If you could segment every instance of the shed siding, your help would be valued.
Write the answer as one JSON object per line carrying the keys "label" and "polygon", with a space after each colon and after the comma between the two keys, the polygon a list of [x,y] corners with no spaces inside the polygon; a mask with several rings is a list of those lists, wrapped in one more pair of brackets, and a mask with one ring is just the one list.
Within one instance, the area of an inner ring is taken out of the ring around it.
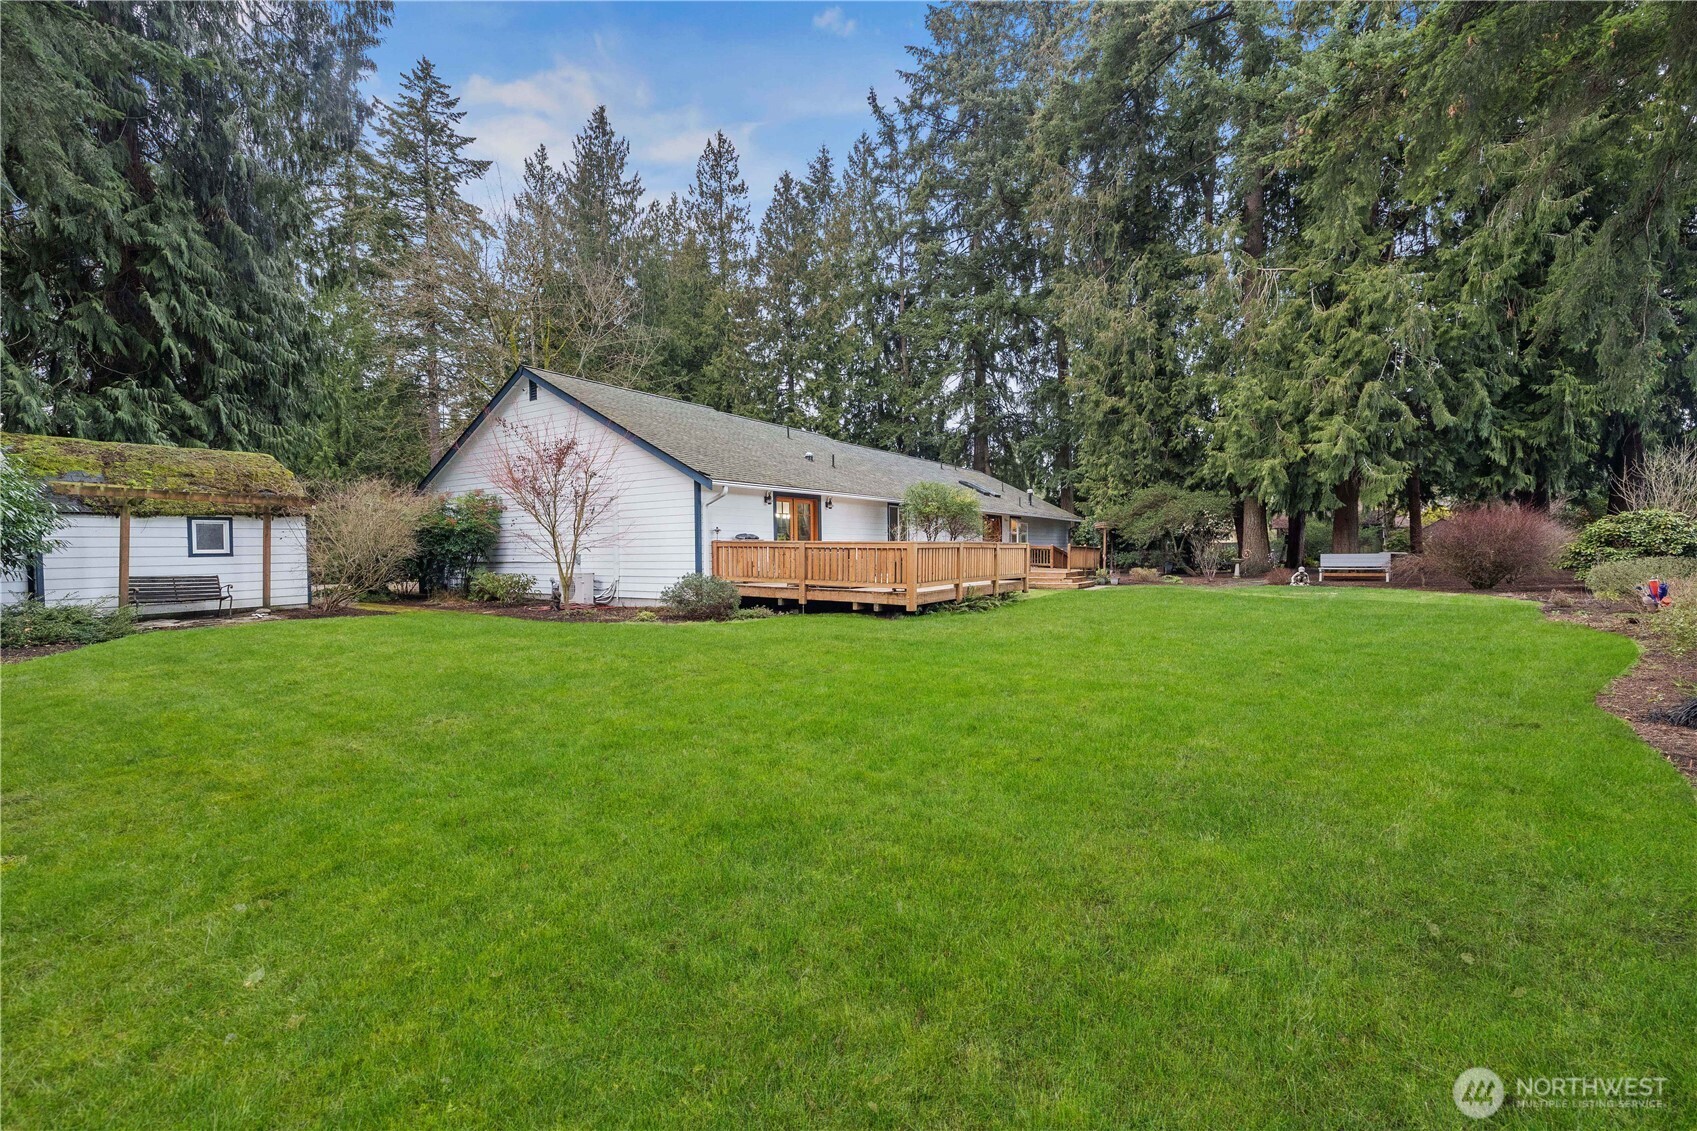
{"label": "shed siding", "polygon": [[[490,412],[490,417],[438,474],[431,489],[455,496],[477,490],[499,495],[491,474],[504,421],[564,435],[575,432],[593,442],[607,445],[619,499],[606,523],[590,537],[594,544],[582,549],[579,570],[587,571],[601,586],[617,581],[619,604],[656,604],[663,589],[695,568],[694,525],[695,483],[688,476],[594,421],[546,388],[540,388],[536,401],[529,400],[527,382],[521,379]],[[540,537],[539,527],[507,501],[494,562],[497,571],[530,574],[544,592],[555,573],[548,554],[525,537],[527,532]]]}
{"label": "shed siding", "polygon": [[[131,519],[130,577],[212,575],[233,586],[235,608],[256,608],[262,603],[263,519],[236,515],[232,522],[232,556],[189,556],[186,517],[160,516]],[[116,516],[78,514],[68,515],[55,536],[62,545],[44,557],[42,573],[47,603],[77,602],[116,606],[117,594],[119,520]],[[272,519],[272,606],[277,607],[305,605],[308,599],[305,519],[299,516],[282,516]],[[146,606],[147,615],[211,611],[210,602],[180,606]],[[22,596],[23,579],[16,579],[17,595]],[[7,579],[8,599],[13,591],[13,580]]]}

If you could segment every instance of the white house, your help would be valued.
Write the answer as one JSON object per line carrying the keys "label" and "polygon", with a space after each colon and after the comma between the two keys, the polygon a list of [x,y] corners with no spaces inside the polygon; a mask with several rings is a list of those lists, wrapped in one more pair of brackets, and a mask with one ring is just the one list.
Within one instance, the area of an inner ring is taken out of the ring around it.
{"label": "white house", "polygon": [[[606,447],[618,496],[610,514],[581,553],[573,600],[585,601],[592,591],[618,604],[656,604],[663,590],[686,573],[710,571],[712,542],[735,539],[816,542],[884,542],[900,540],[897,506],[908,486],[925,480],[968,487],[979,495],[989,541],[1065,547],[1078,516],[988,474],[891,453],[675,399],[521,366],[458,437],[420,484],[423,489],[454,495],[483,491],[500,495],[494,468],[506,428],[527,428],[542,434],[575,435]],[[508,506],[494,564],[497,571],[528,573],[544,584],[554,573],[547,556],[522,535],[528,520]]]}
{"label": "white house", "polygon": [[0,435],[5,457],[39,479],[64,520],[53,536],[59,546],[37,560],[23,575],[0,579],[0,603],[8,605],[30,596],[51,603],[134,604],[144,616],[305,605],[309,599],[304,493],[292,473],[268,455],[27,435]]}

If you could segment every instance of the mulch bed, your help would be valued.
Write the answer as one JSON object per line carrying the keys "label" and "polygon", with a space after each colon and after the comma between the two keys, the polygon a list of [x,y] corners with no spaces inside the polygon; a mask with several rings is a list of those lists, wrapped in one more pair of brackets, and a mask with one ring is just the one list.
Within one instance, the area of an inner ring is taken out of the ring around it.
{"label": "mulch bed", "polygon": [[1697,693],[1697,651],[1683,656],[1669,654],[1647,624],[1655,614],[1642,610],[1636,602],[1599,600],[1588,596],[1576,599],[1558,595],[1541,603],[1548,618],[1626,635],[1638,642],[1643,652],[1638,662],[1597,696],[1597,705],[1628,722],[1642,739],[1657,750],[1689,779],[1697,785],[1697,730],[1655,721],[1651,714],[1674,706]]}
{"label": "mulch bed", "polygon": [[0,663],[13,663],[73,650],[86,645],[71,643],[69,644],[43,645],[6,649],[0,652]]}
{"label": "mulch bed", "polygon": [[587,623],[611,623],[628,621],[643,613],[651,614],[663,621],[683,621],[663,608],[650,608],[574,605],[558,611],[547,604],[505,605],[438,598],[427,601],[405,601],[406,608],[441,610],[554,622]]}
{"label": "mulch bed", "polygon": [[[323,609],[309,606],[276,610],[272,610],[270,617],[263,619],[290,620],[311,620],[341,617],[374,616],[391,615],[391,610],[376,608],[347,606],[328,609]],[[254,619],[249,616],[238,615],[230,618],[222,618],[220,623]]]}

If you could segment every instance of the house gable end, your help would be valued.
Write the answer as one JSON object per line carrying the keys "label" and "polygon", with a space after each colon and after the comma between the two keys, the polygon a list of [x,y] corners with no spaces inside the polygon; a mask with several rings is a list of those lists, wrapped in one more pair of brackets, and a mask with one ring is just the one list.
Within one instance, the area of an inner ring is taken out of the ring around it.
{"label": "house gable end", "polygon": [[714,487],[711,479],[632,431],[568,393],[527,367],[521,366],[490,399],[419,482],[419,490],[426,490],[490,417],[521,379],[533,380],[540,389],[545,389],[593,421],[691,479],[699,486]]}

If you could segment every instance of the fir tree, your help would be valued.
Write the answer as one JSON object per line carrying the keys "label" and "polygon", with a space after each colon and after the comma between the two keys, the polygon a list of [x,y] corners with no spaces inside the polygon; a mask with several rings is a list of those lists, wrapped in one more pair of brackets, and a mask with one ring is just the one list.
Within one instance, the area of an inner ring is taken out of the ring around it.
{"label": "fir tree", "polygon": [[0,147],[3,151],[3,372],[3,409],[10,427],[112,440],[263,449],[297,456],[325,403],[310,286],[320,268],[310,202],[357,141],[363,117],[356,87],[389,6],[382,4],[119,5],[58,3],[0,7]]}
{"label": "fir tree", "polygon": [[474,140],[457,132],[465,113],[426,57],[402,78],[400,100],[382,107],[377,126],[381,174],[401,246],[388,267],[379,302],[391,373],[414,378],[422,406],[425,441],[433,457],[441,452],[450,420],[491,384],[492,375],[480,372],[464,349],[480,279],[480,242],[491,233],[478,208],[463,196],[466,187],[485,173],[491,162],[467,157],[465,151]]}

